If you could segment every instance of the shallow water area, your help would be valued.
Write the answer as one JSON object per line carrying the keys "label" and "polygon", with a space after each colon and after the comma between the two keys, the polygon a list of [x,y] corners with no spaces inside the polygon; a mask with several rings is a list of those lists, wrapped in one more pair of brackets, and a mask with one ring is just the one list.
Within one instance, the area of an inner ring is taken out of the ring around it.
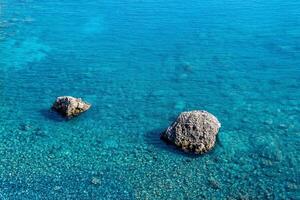
{"label": "shallow water area", "polygon": [[[211,2],[205,1],[118,1],[67,1],[2,0],[0,6],[0,199],[207,199],[299,199],[300,97],[300,4],[297,0],[287,1],[277,0],[268,2],[260,1],[241,2],[236,0]],[[207,110],[217,116],[222,125],[215,148],[207,154],[200,156],[186,154],[163,142],[159,138],[161,132],[183,111],[196,109]],[[70,95],[82,98],[92,104],[92,109],[73,120],[65,120],[49,110],[56,96]]]}

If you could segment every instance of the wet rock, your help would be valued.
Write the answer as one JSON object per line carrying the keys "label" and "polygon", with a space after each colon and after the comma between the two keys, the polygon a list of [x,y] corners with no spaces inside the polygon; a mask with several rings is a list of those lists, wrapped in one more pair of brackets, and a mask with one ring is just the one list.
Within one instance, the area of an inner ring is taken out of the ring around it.
{"label": "wet rock", "polygon": [[215,144],[217,134],[221,125],[216,117],[206,111],[192,111],[188,112],[182,112],[171,126],[169,126],[167,130],[161,134],[161,139],[167,142],[175,145],[185,151],[200,154],[204,153],[212,149]]}
{"label": "wet rock", "polygon": [[71,118],[80,114],[83,112],[87,111],[91,106],[91,105],[83,101],[81,98],[77,98],[69,96],[63,96],[57,98],[52,107],[52,109],[56,111],[64,116],[68,118]]}

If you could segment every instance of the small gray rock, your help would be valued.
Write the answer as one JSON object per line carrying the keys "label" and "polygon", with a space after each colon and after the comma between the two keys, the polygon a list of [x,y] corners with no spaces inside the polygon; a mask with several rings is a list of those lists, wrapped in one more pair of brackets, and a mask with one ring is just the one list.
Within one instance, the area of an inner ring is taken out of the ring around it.
{"label": "small gray rock", "polygon": [[217,134],[221,125],[217,118],[208,112],[199,110],[199,111],[182,112],[171,126],[169,126],[167,130],[161,134],[161,139],[167,142],[175,145],[185,151],[194,153],[198,154],[202,154],[212,149],[215,143]]}
{"label": "small gray rock", "polygon": [[57,97],[57,98],[52,107],[52,109],[56,111],[64,116],[68,118],[71,118],[80,114],[83,112],[87,111],[91,106],[91,105],[85,102],[80,98],[76,98],[71,96],[60,96],[62,97]]}

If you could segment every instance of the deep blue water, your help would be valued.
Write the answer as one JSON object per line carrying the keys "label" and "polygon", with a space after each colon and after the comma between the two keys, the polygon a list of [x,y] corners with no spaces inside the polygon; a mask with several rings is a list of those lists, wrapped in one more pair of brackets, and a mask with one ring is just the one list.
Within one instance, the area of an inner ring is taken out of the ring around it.
{"label": "deep blue water", "polygon": [[[216,1],[194,0],[187,1],[177,0],[98,0],[85,1],[81,0],[0,0],[0,195],[0,199],[204,199],[300,199],[300,0],[252,0],[248,1],[234,0],[220,0]],[[187,155],[163,143],[159,138],[160,133],[183,111],[197,109],[207,110],[217,116],[222,125],[214,151],[202,156]],[[56,97],[63,95],[81,97],[93,105],[89,111],[67,122],[49,110]]]}

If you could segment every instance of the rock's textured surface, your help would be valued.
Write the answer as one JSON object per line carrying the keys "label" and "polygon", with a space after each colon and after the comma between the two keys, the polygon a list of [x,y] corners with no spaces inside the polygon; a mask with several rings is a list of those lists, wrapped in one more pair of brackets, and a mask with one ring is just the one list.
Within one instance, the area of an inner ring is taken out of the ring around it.
{"label": "rock's textured surface", "polygon": [[87,111],[91,106],[91,105],[85,102],[80,98],[76,98],[69,96],[63,96],[61,97],[57,97],[57,98],[52,107],[52,108],[64,116],[68,118],[71,118],[80,114],[83,112]]}
{"label": "rock's textured surface", "polygon": [[208,112],[206,111],[192,111],[188,112],[182,112],[171,126],[169,126],[167,130],[161,134],[161,139],[165,140],[165,141],[173,144],[185,151],[192,152],[197,154],[201,154],[206,152],[210,150],[214,145],[216,140],[216,136],[218,132],[221,125],[217,118]]}

